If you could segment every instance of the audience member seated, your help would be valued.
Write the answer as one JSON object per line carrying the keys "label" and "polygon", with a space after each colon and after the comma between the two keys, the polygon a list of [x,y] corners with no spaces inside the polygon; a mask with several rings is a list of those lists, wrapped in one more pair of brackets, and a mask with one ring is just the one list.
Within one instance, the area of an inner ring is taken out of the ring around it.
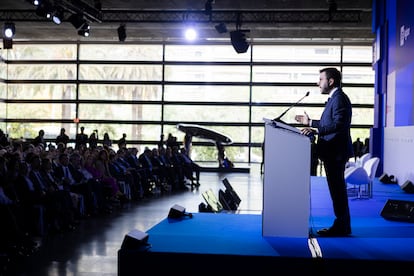
{"label": "audience member seated", "polygon": [[[200,181],[199,183],[200,177],[200,166],[194,162],[193,161],[188,155],[185,148],[184,147],[180,149],[180,155],[182,162],[182,164],[184,175],[187,179],[191,181],[191,186],[200,186]],[[195,178],[194,176],[195,173]]]}
{"label": "audience member seated", "polygon": [[41,171],[42,163],[40,156],[34,154],[29,156],[27,161],[30,165],[29,179],[31,180],[36,190],[39,190],[43,194],[45,205],[45,210],[46,220],[49,224],[46,226],[52,228],[51,230],[57,231],[66,230],[73,230],[75,227],[75,217],[73,205],[70,194],[66,191],[59,190],[58,186],[53,182],[48,182],[46,178],[44,178]]}
{"label": "audience member seated", "polygon": [[143,153],[138,156],[139,163],[141,164],[143,169],[145,169],[144,174],[143,184],[144,192],[144,196],[148,196],[152,195],[152,189],[154,189],[155,184],[158,180],[158,176],[154,173],[154,167],[151,160],[152,152],[148,147],[146,147]]}
{"label": "audience member seated", "polygon": [[118,203],[126,196],[121,192],[118,184],[116,178],[111,175],[109,168],[109,154],[106,149],[102,149],[98,151],[97,156],[94,163],[94,167],[98,173],[98,177],[105,187],[110,189],[110,200],[114,203]]}
{"label": "audience member seated", "polygon": [[22,208],[22,212],[23,230],[33,236],[43,236],[45,233],[45,225],[53,225],[54,222],[47,219],[52,217],[50,216],[44,216],[47,204],[45,195],[39,187],[35,187],[29,176],[30,171],[29,166],[26,162],[23,161],[19,163],[17,176],[15,180],[15,185],[16,189],[17,199]]}
{"label": "audience member seated", "polygon": [[178,146],[175,146],[171,147],[167,147],[166,151],[166,155],[172,165],[174,169],[175,177],[175,182],[174,189],[179,190],[187,189],[185,178],[184,166],[183,165],[180,151]]}
{"label": "audience member seated", "polygon": [[59,154],[58,159],[58,163],[54,169],[54,175],[62,184],[63,189],[70,191],[73,199],[79,211],[79,216],[84,216],[88,214],[92,207],[93,203],[93,198],[90,187],[83,182],[79,182],[80,180],[79,176],[76,172],[72,165],[70,165],[69,155],[65,152]]}
{"label": "audience member seated", "polygon": [[78,224],[75,218],[79,213],[79,211],[72,197],[78,198],[78,195],[64,189],[62,182],[57,179],[54,174],[54,171],[52,166],[52,162],[49,158],[45,157],[41,161],[40,173],[47,186],[49,190],[53,191],[59,194],[59,196],[61,199],[62,208],[64,208],[66,213],[70,218],[70,223],[74,225]]}
{"label": "audience member seated", "polygon": [[[171,157],[171,148],[161,147],[159,147],[158,150],[159,158],[163,165],[165,172],[166,181],[173,191],[176,184],[177,179],[176,178],[177,174],[175,170],[175,168],[170,157]],[[168,151],[170,154],[166,153]]]}

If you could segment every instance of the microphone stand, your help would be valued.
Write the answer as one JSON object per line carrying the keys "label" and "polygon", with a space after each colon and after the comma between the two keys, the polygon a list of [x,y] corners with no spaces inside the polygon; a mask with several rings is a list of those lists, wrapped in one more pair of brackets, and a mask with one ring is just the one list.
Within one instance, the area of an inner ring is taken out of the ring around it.
{"label": "microphone stand", "polygon": [[285,124],[287,124],[280,119],[291,109],[291,108],[295,106],[300,102],[311,93],[308,90],[305,95],[296,102],[287,108],[284,112],[274,119],[273,120],[273,121],[280,122]]}

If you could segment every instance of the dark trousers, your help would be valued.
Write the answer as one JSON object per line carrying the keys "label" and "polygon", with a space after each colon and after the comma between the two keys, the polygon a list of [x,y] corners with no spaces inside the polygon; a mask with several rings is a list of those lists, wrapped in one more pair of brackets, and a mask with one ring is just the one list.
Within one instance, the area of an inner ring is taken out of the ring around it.
{"label": "dark trousers", "polygon": [[346,162],[345,160],[326,159],[328,160],[323,160],[328,185],[330,194],[332,200],[333,208],[334,213],[336,217],[332,227],[337,227],[341,229],[349,229],[351,228],[349,207],[346,183],[344,178],[344,174]]}

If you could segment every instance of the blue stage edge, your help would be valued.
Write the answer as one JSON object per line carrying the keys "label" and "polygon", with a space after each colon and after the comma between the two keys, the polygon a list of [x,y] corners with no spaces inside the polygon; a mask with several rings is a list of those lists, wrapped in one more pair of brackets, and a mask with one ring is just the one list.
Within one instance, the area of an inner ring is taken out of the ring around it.
{"label": "blue stage edge", "polygon": [[310,238],[262,237],[262,216],[258,214],[212,213],[194,213],[192,218],[186,216],[180,219],[164,219],[146,232],[149,236],[148,242],[151,246],[127,250],[122,248],[118,252],[118,275],[137,275],[146,267],[147,271],[165,273],[179,273],[179,275],[188,275],[196,273],[207,273],[236,275],[240,273],[280,274],[307,273],[314,275],[333,275],[339,272],[365,276],[367,272],[383,274],[411,271],[414,263],[414,224],[409,222],[400,222],[384,219],[380,214],[382,208],[389,197],[404,200],[413,199],[413,195],[406,194],[396,185],[383,184],[379,182],[374,183],[375,196],[368,200],[350,200],[353,236],[340,238],[315,238],[312,234],[315,230],[328,225],[332,220],[325,179],[321,177],[312,178],[312,190],[311,215],[309,225]]}

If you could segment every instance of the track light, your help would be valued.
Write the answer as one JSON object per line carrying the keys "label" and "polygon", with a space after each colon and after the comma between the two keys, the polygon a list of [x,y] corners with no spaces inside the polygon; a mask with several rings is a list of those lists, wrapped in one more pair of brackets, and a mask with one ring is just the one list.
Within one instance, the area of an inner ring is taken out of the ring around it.
{"label": "track light", "polygon": [[55,11],[52,16],[52,21],[56,24],[60,25],[64,17],[64,12],[62,8],[58,7]]}
{"label": "track light", "polygon": [[238,53],[244,53],[248,50],[249,46],[249,45],[246,40],[245,33],[245,31],[239,30],[234,30],[236,31],[231,31],[230,34],[231,42],[233,47],[236,51]]}
{"label": "track light", "polygon": [[48,19],[52,19],[52,15],[53,11],[54,10],[52,6],[49,2],[44,1],[39,1],[36,9],[36,14],[41,17],[47,18]]}
{"label": "track light", "polygon": [[83,17],[83,15],[78,13],[79,14],[72,14],[68,19],[68,20],[78,31],[78,35],[88,37],[90,34],[90,26],[87,22]]}
{"label": "track light", "polygon": [[35,6],[38,6],[40,2],[40,0],[25,0]]}
{"label": "track light", "polygon": [[15,33],[15,27],[14,23],[9,22],[5,22],[7,23],[4,23],[3,34],[3,38],[8,39],[12,39],[14,37]]}
{"label": "track light", "polygon": [[216,25],[215,24],[215,29],[216,29],[218,33],[226,33],[228,31],[226,26],[225,23],[221,22],[223,23],[220,23]]}
{"label": "track light", "polygon": [[240,12],[237,16],[236,29],[235,31],[231,31],[230,34],[231,42],[233,47],[236,51],[238,53],[244,53],[248,51],[249,45],[247,41],[246,40],[246,32],[250,32],[250,30],[242,30],[241,27],[242,23],[241,16]]}
{"label": "track light", "polygon": [[117,30],[119,41],[123,42],[124,40],[125,42],[126,37],[127,37],[125,24],[121,24],[118,28]]}
{"label": "track light", "polygon": [[184,34],[185,38],[189,41],[194,41],[198,36],[197,31],[192,27],[187,27]]}
{"label": "track light", "polygon": [[82,36],[87,37],[90,35],[90,26],[89,24],[85,22],[78,31],[78,35]]}

